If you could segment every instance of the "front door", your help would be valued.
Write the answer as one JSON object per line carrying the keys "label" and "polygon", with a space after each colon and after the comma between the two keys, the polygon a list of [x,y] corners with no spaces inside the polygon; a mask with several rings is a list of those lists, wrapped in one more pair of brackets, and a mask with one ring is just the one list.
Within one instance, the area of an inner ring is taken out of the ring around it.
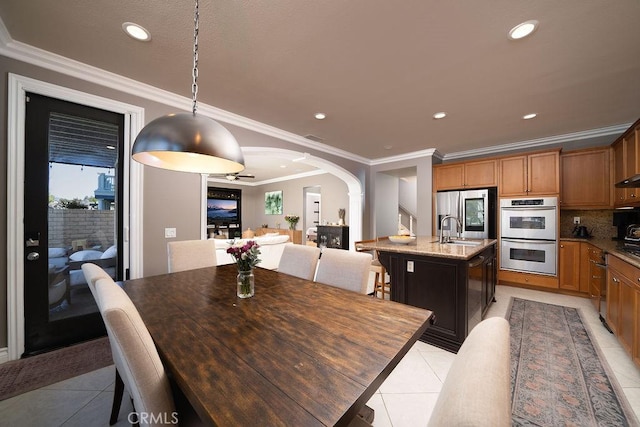
{"label": "front door", "polygon": [[123,158],[124,115],[59,100],[36,94],[27,93],[25,131],[24,246],[25,356],[104,335],[105,329],[98,309],[82,273],[81,265],[86,262],[98,264],[116,280],[123,280],[123,259],[119,244],[123,235],[121,202],[123,191],[123,164],[117,160]]}

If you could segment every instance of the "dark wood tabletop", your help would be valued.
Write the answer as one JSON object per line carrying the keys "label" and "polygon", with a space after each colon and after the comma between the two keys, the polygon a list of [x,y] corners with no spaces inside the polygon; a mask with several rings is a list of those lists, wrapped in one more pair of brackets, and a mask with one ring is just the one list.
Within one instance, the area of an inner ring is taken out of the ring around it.
{"label": "dark wood tabletop", "polygon": [[260,268],[255,269],[255,296],[247,299],[236,298],[236,267],[232,264],[126,281],[125,289],[139,311],[155,342],[164,364],[203,421],[220,426],[241,425],[288,426],[346,425],[363,407],[402,358],[427,328],[432,315],[430,311],[390,301],[386,301]]}

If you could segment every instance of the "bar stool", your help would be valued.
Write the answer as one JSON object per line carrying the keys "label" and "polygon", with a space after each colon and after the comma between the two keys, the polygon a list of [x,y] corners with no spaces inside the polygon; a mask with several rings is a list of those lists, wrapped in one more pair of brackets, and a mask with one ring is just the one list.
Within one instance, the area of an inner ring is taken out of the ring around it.
{"label": "bar stool", "polygon": [[[377,251],[371,251],[373,256],[370,268],[370,271],[374,273],[374,281],[373,296],[377,297],[380,292],[380,299],[385,299],[385,294],[389,294],[390,297],[391,290],[390,283],[386,283],[386,269],[380,262],[377,257]],[[361,244],[378,242],[389,238],[385,236],[370,240],[359,241],[355,242],[356,251],[363,252],[369,252],[369,250],[365,250],[358,247]]]}

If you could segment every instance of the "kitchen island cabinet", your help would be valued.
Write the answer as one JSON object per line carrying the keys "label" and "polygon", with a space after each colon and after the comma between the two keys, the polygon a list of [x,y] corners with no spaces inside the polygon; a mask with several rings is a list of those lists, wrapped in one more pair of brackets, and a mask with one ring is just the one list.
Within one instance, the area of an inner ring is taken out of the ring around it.
{"label": "kitchen island cabinet", "polygon": [[407,245],[395,244],[385,240],[368,244],[362,249],[377,250],[379,259],[390,274],[391,282],[391,300],[434,311],[435,322],[422,336],[420,340],[456,353],[471,329],[481,321],[490,304],[494,300],[496,280],[496,240],[490,239],[478,240],[476,245],[450,244],[438,244],[435,237],[418,237],[417,241]]}

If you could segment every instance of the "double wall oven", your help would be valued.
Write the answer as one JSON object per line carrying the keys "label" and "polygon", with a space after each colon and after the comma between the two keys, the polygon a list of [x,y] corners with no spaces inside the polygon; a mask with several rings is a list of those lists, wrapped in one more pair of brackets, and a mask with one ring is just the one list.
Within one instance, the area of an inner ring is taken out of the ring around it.
{"label": "double wall oven", "polygon": [[536,198],[500,199],[501,223],[501,240],[500,263],[501,269],[556,276],[557,270],[557,197]]}

